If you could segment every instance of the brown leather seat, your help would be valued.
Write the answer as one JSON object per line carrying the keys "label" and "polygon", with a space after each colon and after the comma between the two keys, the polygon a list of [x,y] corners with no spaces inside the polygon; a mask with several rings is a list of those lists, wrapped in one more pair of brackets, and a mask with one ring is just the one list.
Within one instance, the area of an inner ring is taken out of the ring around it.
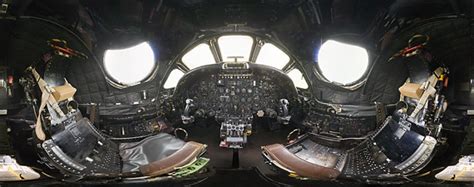
{"label": "brown leather seat", "polygon": [[175,152],[169,156],[160,160],[151,163],[140,167],[139,169],[142,174],[153,177],[165,174],[171,172],[177,168],[188,164],[191,162],[203,152],[207,145],[194,142],[190,141],[185,144],[181,149]]}
{"label": "brown leather seat", "polygon": [[273,161],[287,169],[292,171],[299,176],[305,177],[318,180],[329,180],[334,179],[339,176],[340,173],[341,172],[335,169],[325,167],[308,162],[298,157],[292,153],[281,144],[272,144],[274,145],[263,146],[262,148],[268,155]]}

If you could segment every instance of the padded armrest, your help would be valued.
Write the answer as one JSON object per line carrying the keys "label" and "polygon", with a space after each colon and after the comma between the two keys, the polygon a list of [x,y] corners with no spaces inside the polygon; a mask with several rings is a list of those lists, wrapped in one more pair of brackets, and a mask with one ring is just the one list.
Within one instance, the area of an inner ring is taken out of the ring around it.
{"label": "padded armrest", "polygon": [[420,99],[424,92],[424,91],[421,84],[411,83],[406,83],[400,87],[399,90],[401,94],[401,95],[412,98],[416,99]]}
{"label": "padded armrest", "polygon": [[140,167],[140,172],[144,175],[153,177],[165,174],[175,170],[176,167],[180,167],[188,164],[201,154],[206,147],[206,145],[195,142],[190,141],[185,144],[181,149],[175,152],[169,156],[165,158],[151,163]]}
{"label": "padded armrest", "polygon": [[292,153],[281,144],[272,144],[274,145],[263,146],[262,149],[267,153],[269,157],[282,166],[294,172],[300,176],[318,180],[327,180],[334,179],[339,176],[340,173],[341,172],[335,169],[325,167],[308,162],[298,157]]}

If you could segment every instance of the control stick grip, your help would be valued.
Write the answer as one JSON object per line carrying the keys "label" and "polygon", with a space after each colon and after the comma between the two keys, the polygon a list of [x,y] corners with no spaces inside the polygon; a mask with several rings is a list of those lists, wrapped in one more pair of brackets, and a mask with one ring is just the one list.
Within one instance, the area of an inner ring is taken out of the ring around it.
{"label": "control stick grip", "polygon": [[289,124],[291,117],[289,114],[288,109],[289,101],[286,99],[280,99],[281,110],[281,114],[280,115],[277,119],[279,122],[286,125],[287,124]]}
{"label": "control stick grip", "polygon": [[195,122],[194,121],[194,116],[192,116],[190,115],[191,111],[191,108],[194,107],[194,101],[191,99],[186,99],[185,104],[186,102],[186,105],[182,115],[181,116],[181,117],[183,124],[187,124]]}
{"label": "control stick grip", "polygon": [[282,116],[288,116],[288,107],[289,101],[286,99],[281,99],[280,101],[282,109],[282,114],[283,112]]}
{"label": "control stick grip", "polygon": [[184,110],[183,115],[188,116],[190,115],[191,106],[192,107],[194,106],[193,102],[195,102],[191,99],[186,99],[185,103],[186,103],[185,109]]}

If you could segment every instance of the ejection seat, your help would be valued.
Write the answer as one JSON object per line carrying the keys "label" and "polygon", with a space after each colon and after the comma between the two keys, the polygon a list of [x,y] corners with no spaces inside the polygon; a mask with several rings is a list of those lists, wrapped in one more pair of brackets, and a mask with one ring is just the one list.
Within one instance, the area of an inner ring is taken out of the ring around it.
{"label": "ejection seat", "polygon": [[39,75],[34,69],[30,68],[34,78],[42,93],[41,103],[34,134],[38,144],[40,157],[47,165],[58,170],[63,174],[62,179],[72,181],[105,179],[114,181],[126,178],[130,181],[136,180],[150,180],[166,174],[176,174],[182,177],[190,172],[181,170],[199,161],[201,168],[208,162],[198,158],[205,152],[206,145],[195,142],[186,142],[176,137],[166,133],[159,133],[137,142],[118,144],[97,129],[88,118],[83,117],[73,98],[76,89],[68,83],[58,87],[50,87]]}
{"label": "ejection seat", "polygon": [[326,180],[331,180],[335,179],[340,175],[344,161],[343,157],[344,151],[338,149],[325,146],[317,143],[312,140],[311,135],[306,134],[297,138],[287,145],[277,144],[273,144],[265,146],[262,146],[263,155],[269,164],[288,174],[292,177],[303,179]]}
{"label": "ejection seat", "polygon": [[129,172],[140,171],[143,175],[150,176],[158,176],[172,172],[176,168],[186,165],[192,162],[203,153],[206,145],[191,141],[186,142],[171,135],[166,133],[160,133],[145,139],[139,142],[129,143],[123,143],[119,145],[120,154],[122,161],[122,172]]}

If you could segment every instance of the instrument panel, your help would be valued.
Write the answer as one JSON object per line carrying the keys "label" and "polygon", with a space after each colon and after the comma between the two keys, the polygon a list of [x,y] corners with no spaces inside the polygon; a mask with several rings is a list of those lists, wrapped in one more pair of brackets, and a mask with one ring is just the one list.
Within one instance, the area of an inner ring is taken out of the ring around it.
{"label": "instrument panel", "polygon": [[202,118],[212,118],[221,124],[221,135],[226,141],[221,146],[227,147],[229,142],[238,142],[236,147],[235,143],[230,143],[230,147],[242,148],[242,144],[246,142],[246,136],[251,134],[252,121],[255,117],[262,118],[264,117],[273,118],[284,124],[288,124],[291,118],[291,114],[294,108],[299,105],[297,91],[290,78],[285,74],[279,70],[270,67],[254,64],[219,64],[204,66],[194,70],[185,75],[179,82],[173,95],[173,101],[177,114],[181,116],[182,124],[188,124],[193,123],[195,119]]}
{"label": "instrument panel", "polygon": [[265,76],[258,76],[251,74],[227,74],[223,73],[216,75],[210,75],[210,81],[205,80],[201,80],[200,83],[191,87],[189,97],[196,101],[196,107],[204,110],[210,116],[215,116],[217,119],[222,120],[230,116],[246,118],[256,114],[258,110],[269,108],[278,108],[278,94],[275,90],[279,88]]}
{"label": "instrument panel", "polygon": [[198,112],[198,115],[209,117],[214,117],[219,121],[224,120],[229,117],[239,117],[246,118],[258,113],[259,109],[267,115],[275,116],[281,111],[278,111],[281,105],[280,99],[288,99],[290,108],[297,105],[297,92],[291,80],[283,73],[277,70],[253,64],[249,69],[222,69],[217,65],[212,65],[209,67],[203,67],[191,72],[181,79],[173,95],[175,106],[181,113],[185,113],[186,103],[186,99],[192,99],[194,111]]}

